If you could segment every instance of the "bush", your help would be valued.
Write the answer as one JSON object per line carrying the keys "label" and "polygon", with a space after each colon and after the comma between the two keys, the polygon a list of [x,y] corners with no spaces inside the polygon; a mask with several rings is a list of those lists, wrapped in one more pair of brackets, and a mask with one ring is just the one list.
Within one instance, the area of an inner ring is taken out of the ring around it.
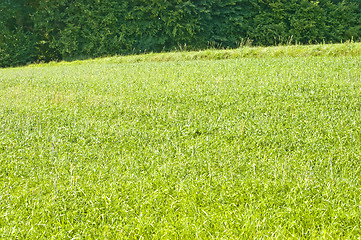
{"label": "bush", "polygon": [[25,65],[33,62],[37,60],[37,51],[35,47],[36,42],[33,35],[29,32],[26,32],[22,29],[17,29],[16,31],[7,33],[3,32],[0,40],[0,67],[4,67]]}

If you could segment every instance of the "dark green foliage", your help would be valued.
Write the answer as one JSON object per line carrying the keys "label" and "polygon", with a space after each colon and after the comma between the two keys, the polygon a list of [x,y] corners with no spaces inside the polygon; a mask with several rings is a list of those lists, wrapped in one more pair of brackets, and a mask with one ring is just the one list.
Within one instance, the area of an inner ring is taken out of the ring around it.
{"label": "dark green foliage", "polygon": [[35,3],[34,1],[16,0],[2,0],[0,3],[0,67],[22,65],[35,61],[37,58],[37,51],[35,46],[36,42],[36,35],[33,30],[33,22],[30,18]]}
{"label": "dark green foliage", "polygon": [[206,31],[207,39],[213,46],[218,47],[237,47],[248,35],[247,31],[251,22],[250,21],[253,17],[255,11],[254,10],[252,5],[249,0],[216,0],[207,2],[211,2],[209,10],[209,15],[206,22],[204,24]]}
{"label": "dark green foliage", "polygon": [[84,58],[120,54],[126,54],[155,51],[165,51],[177,49],[203,49],[209,47],[235,48],[248,40],[255,45],[264,45],[285,44],[295,41],[303,44],[323,42],[340,42],[352,39],[358,40],[361,36],[361,0],[321,0],[317,1],[303,0],[152,0],[60,0],[56,1],[42,0],[0,0],[0,67],[20,65],[29,62]]}
{"label": "dark green foliage", "polygon": [[105,1],[93,0],[81,1],[62,0],[60,1],[42,2],[38,11],[33,17],[36,23],[35,30],[41,38],[42,50],[42,57],[46,59],[49,56],[46,51],[50,51],[54,58],[64,59],[62,58],[91,57],[118,53],[123,49],[129,48],[124,38],[124,29],[120,22],[125,13],[117,1]]}
{"label": "dark green foliage", "polygon": [[127,14],[123,20],[129,34],[128,37],[134,49],[138,51],[155,51],[168,50],[181,45],[192,45],[195,47],[199,46],[200,41],[196,38],[199,36],[202,29],[199,12],[199,7],[191,1],[167,0],[157,1],[159,0],[139,0],[137,1],[129,1],[127,5]]}
{"label": "dark green foliage", "polygon": [[36,61],[37,57],[37,51],[34,45],[35,41],[34,36],[29,32],[24,31],[23,29],[16,29],[11,32],[2,32],[0,44],[0,66],[11,66],[24,65]]}

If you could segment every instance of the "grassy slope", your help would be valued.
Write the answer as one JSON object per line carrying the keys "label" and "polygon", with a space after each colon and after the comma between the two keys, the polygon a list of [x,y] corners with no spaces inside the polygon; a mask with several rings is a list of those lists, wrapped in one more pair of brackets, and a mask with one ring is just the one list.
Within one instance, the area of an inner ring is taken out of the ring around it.
{"label": "grassy slope", "polygon": [[[322,56],[326,57],[347,56],[361,56],[361,43],[346,43],[344,44],[334,44],[312,45],[294,45],[286,46],[264,47],[244,47],[236,49],[224,50],[212,50],[183,52],[153,53],[140,55],[126,56],[103,58],[71,62],[63,62],[59,64],[75,64],[79,63],[81,64],[93,62],[114,63],[154,62],[158,62],[194,60],[213,60],[230,59],[251,58],[284,57],[301,57]],[[49,65],[57,64],[53,62]]]}
{"label": "grassy slope", "polygon": [[[51,64],[11,69],[0,69],[0,185],[0,238],[103,238],[259,238],[266,237],[299,238],[341,238],[361,236],[361,215],[360,211],[361,191],[360,161],[361,151],[361,102],[360,98],[361,76],[361,54],[353,49],[361,49],[359,44],[263,48],[187,53],[153,54],[139,56],[108,58],[80,62]],[[180,61],[202,55],[214,56],[243,51],[269,52],[269,57],[214,60]],[[312,52],[319,48],[324,50],[321,58],[306,53],[304,57],[273,57],[275,52],[283,52],[284,56],[293,56],[294,49]],[[329,56],[330,49],[349,49],[346,56]]]}

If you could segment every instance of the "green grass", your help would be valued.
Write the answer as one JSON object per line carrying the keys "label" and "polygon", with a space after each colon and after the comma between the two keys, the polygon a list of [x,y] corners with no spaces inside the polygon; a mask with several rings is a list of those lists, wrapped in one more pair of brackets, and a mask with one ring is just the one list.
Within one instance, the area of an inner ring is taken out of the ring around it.
{"label": "green grass", "polygon": [[[160,54],[109,58],[69,63],[54,63],[0,70],[0,239],[211,239],[298,238],[320,239],[361,238],[361,53],[329,54],[330,49],[360,49],[360,44],[331,45],[261,48],[217,51],[168,53],[169,59]],[[221,55],[225,52],[247,51],[269,52],[259,57],[238,56],[233,59],[214,60],[210,57],[200,60],[196,55]],[[290,54],[295,49],[304,49],[300,57]],[[323,53],[315,57],[312,49],[321,49]]]}

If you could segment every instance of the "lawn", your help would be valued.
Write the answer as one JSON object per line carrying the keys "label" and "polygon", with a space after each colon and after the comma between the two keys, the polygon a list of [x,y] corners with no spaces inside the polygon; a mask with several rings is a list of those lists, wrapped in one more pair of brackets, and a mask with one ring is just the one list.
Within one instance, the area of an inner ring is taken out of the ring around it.
{"label": "lawn", "polygon": [[263,48],[247,48],[236,50],[168,53],[33,65],[20,68],[0,69],[0,239],[212,239],[301,238],[318,239],[361,238],[361,51],[361,44],[328,45]]}

